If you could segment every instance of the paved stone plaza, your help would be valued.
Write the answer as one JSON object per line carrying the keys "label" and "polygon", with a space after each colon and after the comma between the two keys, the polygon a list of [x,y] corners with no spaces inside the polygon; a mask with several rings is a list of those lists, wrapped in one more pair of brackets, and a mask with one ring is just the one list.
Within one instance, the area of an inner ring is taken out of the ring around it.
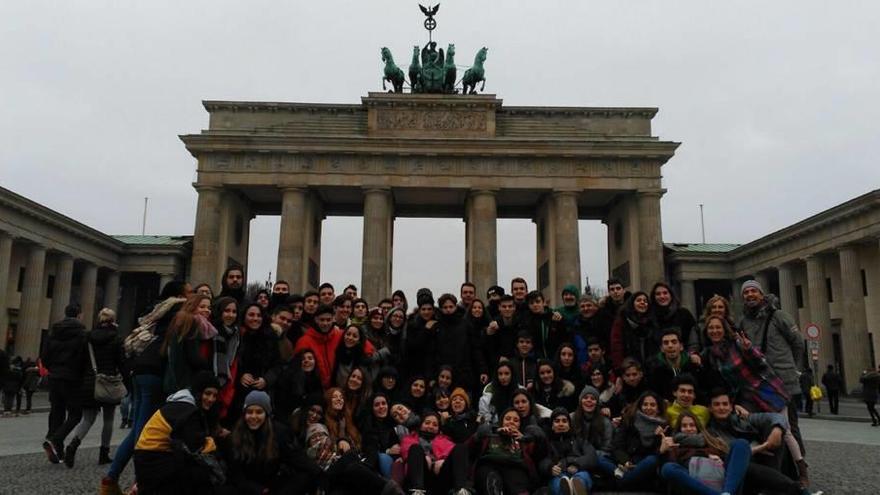
{"label": "paved stone plaza", "polygon": [[[0,419],[0,494],[94,494],[106,466],[98,467],[97,462],[100,425],[95,424],[77,455],[77,464],[72,470],[60,465],[49,465],[40,447],[40,440],[45,432],[47,413],[36,413],[29,416]],[[876,494],[880,485],[880,474],[877,470],[877,461],[880,456],[880,428],[872,428],[867,423],[855,422],[802,419],[802,429],[807,440],[808,460],[811,466],[812,490],[824,490],[825,495]],[[131,484],[132,471],[129,467],[123,475],[122,486],[126,487]],[[120,441],[129,430],[115,430],[114,445]]]}

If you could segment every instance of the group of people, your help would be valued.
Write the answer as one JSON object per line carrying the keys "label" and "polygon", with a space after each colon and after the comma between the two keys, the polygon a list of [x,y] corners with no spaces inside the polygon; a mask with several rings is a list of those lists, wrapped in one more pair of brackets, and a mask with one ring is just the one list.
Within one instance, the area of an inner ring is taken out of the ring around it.
{"label": "group of people", "polygon": [[111,464],[99,487],[102,494],[120,494],[119,476],[133,458],[138,494],[190,493],[479,494],[584,494],[600,488],[662,490],[677,493],[808,493],[809,477],[795,411],[805,344],[792,317],[776,307],[755,280],[743,283],[744,313],[734,316],[725,297],[713,296],[699,320],[680,304],[671,286],[659,281],[649,292],[628,293],[619,279],[608,280],[607,296],[598,301],[572,285],[563,288],[560,307],[551,308],[541,291],[529,291],[524,278],[514,278],[508,291],[493,285],[481,301],[472,283],[462,283],[458,297],[419,289],[413,306],[401,290],[380,301],[365,301],[351,284],[340,294],[328,282],[303,294],[293,294],[284,280],[248,299],[242,267],[228,268],[218,294],[208,284],[167,283],[154,307],[121,339],[111,310],[101,310],[97,329],[86,332],[77,318],[79,307],[68,306],[65,319],[54,324],[41,358],[48,370],[52,413],[44,448],[50,461],[73,466],[78,445],[101,409],[106,432],[112,426],[114,405],[95,400],[96,377],[123,375],[133,399],[130,432],[109,459],[109,435],[102,436],[101,460]]}

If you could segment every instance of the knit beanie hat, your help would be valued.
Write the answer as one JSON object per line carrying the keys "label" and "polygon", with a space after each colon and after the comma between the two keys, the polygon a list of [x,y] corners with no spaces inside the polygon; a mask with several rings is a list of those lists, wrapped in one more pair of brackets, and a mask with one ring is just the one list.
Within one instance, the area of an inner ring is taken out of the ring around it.
{"label": "knit beanie hat", "polygon": [[573,284],[569,284],[564,287],[562,291],[562,293],[563,297],[566,293],[568,293],[576,297],[579,295],[579,291],[577,286]]}
{"label": "knit beanie hat", "polygon": [[556,418],[556,417],[560,416],[564,416],[568,418],[570,418],[570,414],[566,408],[562,407],[556,407],[552,412],[550,418],[551,425]]}
{"label": "knit beanie hat", "polygon": [[307,427],[306,432],[306,442],[309,443],[311,437],[317,434],[323,434],[329,436],[329,431],[325,425],[321,423],[313,423]]}
{"label": "knit beanie hat", "polygon": [[748,288],[754,288],[764,294],[764,290],[760,283],[755,280],[746,280],[742,285],[741,290],[741,294]]}
{"label": "knit beanie hat", "polygon": [[590,385],[586,385],[580,393],[579,397],[579,401],[583,399],[586,395],[591,395],[598,399],[600,395],[599,391],[594,387]]}
{"label": "knit beanie hat", "polygon": [[253,390],[247,394],[244,403],[243,410],[245,410],[251,406],[258,406],[262,408],[268,416],[272,414],[271,400],[269,396],[266,392],[259,390]]}
{"label": "knit beanie hat", "polygon": [[385,365],[380,368],[377,378],[380,380],[386,377],[393,377],[395,380],[398,379],[399,374],[397,370],[394,366],[389,365]]}
{"label": "knit beanie hat", "polygon": [[450,395],[450,401],[457,396],[459,396],[463,398],[466,404],[466,408],[470,408],[470,399],[468,394],[462,387],[456,387]]}

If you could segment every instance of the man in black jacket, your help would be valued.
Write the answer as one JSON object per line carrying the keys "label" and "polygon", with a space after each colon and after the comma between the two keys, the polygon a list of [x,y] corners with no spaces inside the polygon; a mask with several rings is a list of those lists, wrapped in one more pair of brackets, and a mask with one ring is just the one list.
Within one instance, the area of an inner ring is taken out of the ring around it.
{"label": "man in black jacket", "polygon": [[43,446],[51,463],[59,463],[63,456],[64,448],[63,444],[66,437],[80,421],[82,414],[79,397],[87,358],[85,326],[80,322],[81,309],[78,304],[72,303],[65,308],[65,318],[53,324],[41,357],[43,364],[49,371],[49,398],[50,402],[49,427]]}

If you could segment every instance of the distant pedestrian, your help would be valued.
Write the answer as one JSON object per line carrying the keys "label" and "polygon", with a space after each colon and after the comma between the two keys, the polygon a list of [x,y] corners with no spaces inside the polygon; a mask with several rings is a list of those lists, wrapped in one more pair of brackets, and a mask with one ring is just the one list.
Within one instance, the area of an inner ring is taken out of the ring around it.
{"label": "distant pedestrian", "polygon": [[120,375],[122,360],[122,342],[117,333],[116,316],[115,311],[104,307],[99,313],[97,326],[87,334],[89,362],[83,377],[81,391],[81,403],[83,415],[74,432],[71,440],[64,453],[64,463],[69,468],[74,467],[76,451],[97,418],[100,409],[103,424],[98,464],[108,464],[113,461],[109,456],[110,441],[112,437],[114,416],[117,404],[97,401],[95,397],[96,372],[108,376]]}
{"label": "distant pedestrian", "polygon": [[827,367],[827,371],[823,374],[821,381],[825,387],[829,402],[830,409],[832,414],[835,415],[839,414],[839,399],[840,391],[843,387],[842,379],[839,373],[835,370],[833,365],[829,364]]}
{"label": "distant pedestrian", "polygon": [[12,409],[15,398],[20,396],[20,392],[23,380],[23,373],[22,360],[20,356],[15,356],[9,363],[0,383],[0,387],[2,387],[3,403],[3,417],[9,417],[13,415]]}
{"label": "distant pedestrian", "polygon": [[20,413],[25,415],[30,414],[32,407],[32,399],[34,394],[38,388],[40,381],[39,365],[33,359],[27,358],[24,362],[23,366],[24,370],[24,375],[22,388],[17,399],[17,410],[20,410],[20,398],[23,393],[25,402],[25,410]]}
{"label": "distant pedestrian", "polygon": [[873,369],[865,369],[860,378],[863,388],[862,395],[872,421],[872,426],[877,427],[880,423],[880,415],[875,408],[878,397],[878,387],[880,387],[880,372]]}
{"label": "distant pedestrian", "polygon": [[813,400],[811,396],[810,391],[814,384],[813,373],[811,368],[807,366],[800,376],[799,381],[801,389],[799,408],[800,411],[807,413],[809,417],[813,417]]}
{"label": "distant pedestrian", "polygon": [[82,416],[82,410],[80,406],[80,392],[87,355],[85,328],[80,320],[82,310],[78,304],[72,303],[65,308],[65,318],[53,324],[41,358],[49,373],[49,398],[51,406],[49,417],[49,429],[43,445],[50,462],[58,464],[63,458],[65,437],[76,427]]}

